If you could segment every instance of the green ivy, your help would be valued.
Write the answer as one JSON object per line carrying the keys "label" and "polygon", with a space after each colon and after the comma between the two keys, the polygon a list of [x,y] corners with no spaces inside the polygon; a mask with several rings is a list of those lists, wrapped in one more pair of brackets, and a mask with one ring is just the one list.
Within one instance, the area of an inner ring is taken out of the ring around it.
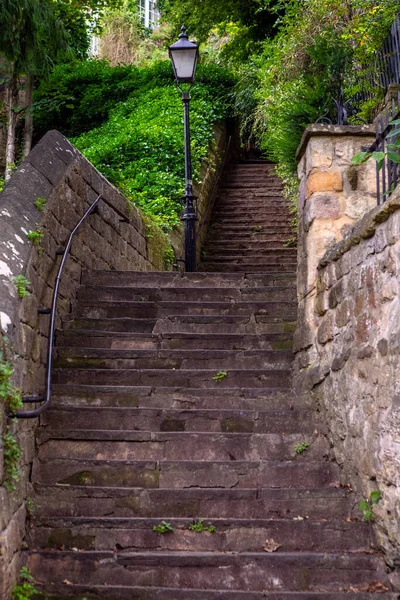
{"label": "green ivy", "polygon": [[3,437],[3,446],[4,468],[4,476],[3,485],[7,490],[8,492],[12,493],[16,491],[16,483],[20,480],[21,472],[20,462],[22,454],[22,452],[15,435],[8,427]]}
{"label": "green ivy", "polygon": [[13,367],[11,363],[4,359],[3,353],[0,353],[0,398],[3,403],[7,405],[11,412],[15,412],[22,407],[22,394],[20,390],[14,386],[12,381],[13,375]]}
{"label": "green ivy", "polygon": [[25,278],[22,274],[20,274],[13,279],[13,282],[17,289],[17,291],[19,298],[23,298],[28,296],[31,294],[30,293],[27,288],[31,285],[31,282]]}
{"label": "green ivy", "polygon": [[[184,161],[183,110],[180,92],[176,88],[170,63],[163,60],[150,67],[111,67],[103,61],[87,61],[75,64],[75,70],[70,66],[57,67],[52,79],[38,89],[36,108],[38,122],[47,129],[55,128],[72,137],[72,141],[89,160],[138,207],[166,232],[180,223],[180,199],[184,190]],[[213,126],[232,114],[230,91],[236,82],[230,73],[218,67],[199,65],[196,83],[192,91],[191,114],[192,156],[195,181],[199,182],[202,161],[206,158],[213,138]],[[54,106],[47,103],[53,96]]]}

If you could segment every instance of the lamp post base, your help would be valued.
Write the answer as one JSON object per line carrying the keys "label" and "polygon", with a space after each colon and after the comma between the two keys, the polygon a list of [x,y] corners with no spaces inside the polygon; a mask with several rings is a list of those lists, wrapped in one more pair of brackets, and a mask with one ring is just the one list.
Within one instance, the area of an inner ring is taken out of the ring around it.
{"label": "lamp post base", "polygon": [[197,217],[194,205],[194,196],[187,196],[185,199],[185,207],[183,216],[181,218],[184,223],[185,254],[185,272],[196,272],[197,268],[196,230],[196,225]]}

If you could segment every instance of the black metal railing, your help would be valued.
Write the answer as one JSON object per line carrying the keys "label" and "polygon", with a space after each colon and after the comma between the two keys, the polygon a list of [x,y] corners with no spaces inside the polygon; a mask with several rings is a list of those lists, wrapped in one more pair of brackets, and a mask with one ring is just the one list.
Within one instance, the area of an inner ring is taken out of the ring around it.
{"label": "black metal railing", "polygon": [[376,71],[378,74],[378,85],[385,90],[392,84],[400,84],[400,15],[398,15],[393,24],[390,32],[383,45],[382,50],[376,53]]}
{"label": "black metal railing", "polygon": [[[379,94],[386,93],[390,85],[400,85],[400,13],[394,21],[389,34],[385,40],[381,49],[376,52],[369,66],[364,65],[358,74],[354,73],[356,87],[361,89],[350,98],[346,98],[342,88],[333,102],[334,107],[330,109],[326,108],[324,112],[315,122],[342,125],[347,125],[351,116],[351,122],[358,121],[366,122],[357,115],[361,106],[365,102],[374,98]],[[342,82],[343,87],[346,85]]]}
{"label": "black metal railing", "polygon": [[[376,162],[377,205],[383,204],[390,197],[400,181],[400,165],[394,160],[400,152],[400,148],[395,150],[393,147],[400,138],[400,128],[395,122],[400,118],[400,90],[396,98],[392,98],[391,105],[386,109],[384,113],[378,116],[375,123],[376,127],[376,141],[368,148],[364,148],[368,156],[372,155]],[[397,135],[394,131],[399,131]]]}
{"label": "black metal railing", "polygon": [[51,384],[53,360],[54,348],[54,340],[59,289],[64,267],[67,260],[74,236],[87,217],[97,209],[99,202],[103,199],[100,194],[97,198],[86,211],[70,234],[64,251],[60,251],[62,259],[58,269],[53,292],[51,308],[39,309],[39,313],[44,314],[50,314],[50,318],[48,344],[48,349],[45,380],[45,391],[43,396],[24,396],[21,401],[25,404],[39,403],[41,405],[36,408],[29,410],[20,410],[10,416],[14,417],[27,419],[36,418],[47,408],[50,403],[51,397]]}

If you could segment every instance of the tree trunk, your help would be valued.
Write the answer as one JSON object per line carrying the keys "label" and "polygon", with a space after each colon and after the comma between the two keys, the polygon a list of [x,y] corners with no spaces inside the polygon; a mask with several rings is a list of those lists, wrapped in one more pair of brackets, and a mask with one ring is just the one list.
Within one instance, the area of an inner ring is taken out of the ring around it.
{"label": "tree trunk", "polygon": [[26,105],[27,107],[25,117],[24,137],[23,160],[27,157],[30,151],[32,146],[33,126],[33,116],[32,112],[33,98],[33,89],[34,79],[33,75],[27,75],[26,100]]}
{"label": "tree trunk", "polygon": [[15,138],[16,132],[17,115],[15,111],[16,106],[17,88],[17,84],[14,69],[12,66],[9,81],[7,87],[7,130],[6,153],[6,159],[5,180],[7,181],[11,176],[14,169],[15,161],[15,150],[16,142]]}

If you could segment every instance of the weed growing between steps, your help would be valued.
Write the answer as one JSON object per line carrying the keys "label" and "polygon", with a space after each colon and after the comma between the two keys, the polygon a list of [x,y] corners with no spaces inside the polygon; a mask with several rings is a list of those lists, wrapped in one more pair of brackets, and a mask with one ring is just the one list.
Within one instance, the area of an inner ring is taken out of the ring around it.
{"label": "weed growing between steps", "polygon": [[189,526],[189,530],[197,533],[208,532],[214,534],[216,531],[216,527],[213,525],[208,526],[208,527],[204,525],[204,520],[200,520],[190,525]]}
{"label": "weed growing between steps", "polygon": [[218,371],[216,375],[212,378],[216,383],[220,383],[223,380],[228,376],[228,373],[225,371]]}
{"label": "weed growing between steps", "polygon": [[295,448],[296,454],[300,455],[304,454],[306,450],[310,447],[310,443],[306,441],[303,441],[295,446]]}
{"label": "weed growing between steps", "polygon": [[174,531],[172,526],[169,522],[163,521],[158,525],[153,526],[153,531],[159,534],[163,534],[172,533]]}
{"label": "weed growing between steps", "polygon": [[20,573],[20,584],[15,585],[11,593],[11,600],[30,600],[38,594],[38,590],[34,587],[34,579],[31,574],[27,567],[22,567]]}

